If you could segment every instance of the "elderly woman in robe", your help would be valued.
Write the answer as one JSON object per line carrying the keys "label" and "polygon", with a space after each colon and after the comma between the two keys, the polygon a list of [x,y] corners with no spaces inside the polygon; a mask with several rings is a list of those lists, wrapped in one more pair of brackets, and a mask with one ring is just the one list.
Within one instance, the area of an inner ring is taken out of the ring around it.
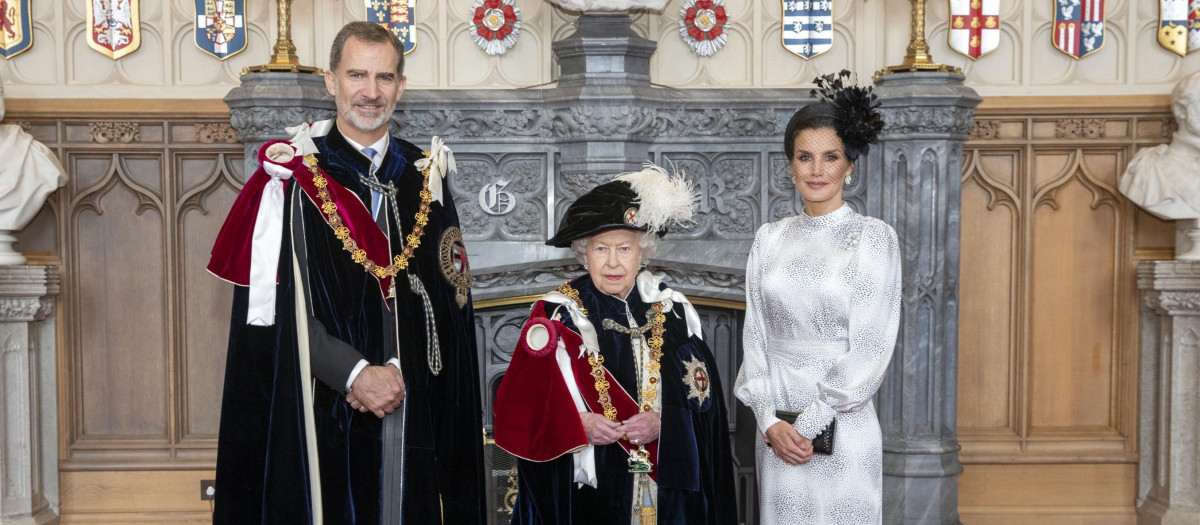
{"label": "elderly woman in robe", "polygon": [[681,177],[673,177],[653,165],[641,172],[622,175],[582,196],[568,208],[558,233],[546,243],[556,247],[571,247],[588,272],[552,290],[534,304],[497,395],[495,411],[495,443],[518,458],[518,493],[512,522],[522,524],[721,524],[737,522],[726,408],[714,358],[703,339],[701,319],[687,298],[645,268],[667,226],[689,222],[695,205],[691,186]]}

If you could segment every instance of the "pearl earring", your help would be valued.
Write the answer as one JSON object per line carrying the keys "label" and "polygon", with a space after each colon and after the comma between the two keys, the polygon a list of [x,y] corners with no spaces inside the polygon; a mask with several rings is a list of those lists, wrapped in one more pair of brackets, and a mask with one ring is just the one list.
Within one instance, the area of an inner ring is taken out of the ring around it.
{"label": "pearl earring", "polygon": [[847,175],[845,178],[845,184],[848,185],[852,184],[853,180],[853,176],[851,175]]}

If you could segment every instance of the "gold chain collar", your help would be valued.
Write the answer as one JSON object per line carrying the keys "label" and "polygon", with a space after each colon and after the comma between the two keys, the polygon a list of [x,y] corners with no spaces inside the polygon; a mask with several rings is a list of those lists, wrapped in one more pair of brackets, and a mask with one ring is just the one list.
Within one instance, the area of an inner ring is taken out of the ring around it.
{"label": "gold chain collar", "polygon": [[[655,312],[651,324],[651,337],[646,340],[650,350],[650,361],[646,367],[648,386],[641,389],[640,412],[652,411],[653,403],[658,398],[658,386],[660,378],[663,338],[665,331],[664,325],[666,318],[661,301],[651,305]],[[588,354],[588,363],[592,367],[591,374],[595,382],[594,386],[598,394],[598,398],[607,419],[617,422],[617,410],[613,406],[608,392],[611,385],[605,378],[603,366],[604,356]],[[559,286],[556,290],[574,301],[584,315],[588,314],[579,297],[579,292],[567,282]]]}
{"label": "gold chain collar", "polygon": [[569,282],[565,282],[557,288],[558,292],[573,300],[580,310],[583,315],[588,315],[588,310],[583,305],[579,297],[579,292],[572,287]]}
{"label": "gold chain collar", "polygon": [[658,395],[658,385],[660,378],[662,351],[664,341],[663,336],[665,332],[664,326],[666,318],[663,312],[663,302],[656,302],[652,306],[655,312],[651,329],[651,337],[646,340],[650,350],[650,361],[646,366],[649,386],[642,389],[641,395],[642,399],[641,406],[641,412],[651,411],[653,403]]}
{"label": "gold chain collar", "polygon": [[[354,262],[361,264],[367,272],[379,278],[393,278],[408,267],[410,260],[420,245],[424,226],[428,224],[428,215],[433,196],[428,188],[430,175],[429,167],[422,171],[423,183],[420,195],[421,203],[418,211],[415,215],[415,226],[407,237],[401,255],[396,255],[390,265],[384,266],[378,264],[370,259],[365,250],[360,248],[337,213],[338,207],[332,200],[328,190],[328,182],[318,169],[318,161],[314,155],[305,155],[304,160],[313,176],[313,185],[318,188],[318,196],[321,201],[321,210],[337,238],[343,242],[343,248],[350,253]],[[430,152],[424,152],[425,156],[429,156]],[[401,230],[401,225],[397,224],[397,228]]]}

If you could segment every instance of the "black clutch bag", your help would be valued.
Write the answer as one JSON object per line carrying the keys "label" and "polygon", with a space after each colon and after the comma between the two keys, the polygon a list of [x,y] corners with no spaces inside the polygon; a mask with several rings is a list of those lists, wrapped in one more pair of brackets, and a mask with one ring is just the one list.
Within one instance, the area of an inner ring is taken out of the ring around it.
{"label": "black clutch bag", "polygon": [[[813,450],[814,454],[832,455],[834,450],[834,442],[836,422],[836,417],[827,427],[812,440]],[[776,417],[793,425],[800,412],[782,411],[776,410]]]}

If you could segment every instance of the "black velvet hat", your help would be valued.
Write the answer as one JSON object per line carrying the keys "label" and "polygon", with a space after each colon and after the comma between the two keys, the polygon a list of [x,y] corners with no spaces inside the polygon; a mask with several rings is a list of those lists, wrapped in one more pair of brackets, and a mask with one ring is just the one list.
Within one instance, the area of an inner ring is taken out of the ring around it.
{"label": "black velvet hat", "polygon": [[695,198],[691,184],[682,176],[670,176],[660,167],[648,164],[646,170],[621,175],[612,181],[598,186],[582,196],[569,206],[555,235],[545,243],[555,247],[569,247],[573,241],[589,237],[608,230],[620,228],[646,232],[653,231],[661,237],[671,224],[685,224],[691,220]]}
{"label": "black velvet hat", "polygon": [[[632,220],[636,213],[638,206],[635,202],[637,195],[627,182],[615,180],[596,187],[570,205],[554,237],[545,243],[555,247],[569,247],[574,240],[585,238],[610,229],[625,228],[648,232],[648,227],[638,227],[633,225]],[[626,219],[626,215],[630,215],[628,223]]]}

